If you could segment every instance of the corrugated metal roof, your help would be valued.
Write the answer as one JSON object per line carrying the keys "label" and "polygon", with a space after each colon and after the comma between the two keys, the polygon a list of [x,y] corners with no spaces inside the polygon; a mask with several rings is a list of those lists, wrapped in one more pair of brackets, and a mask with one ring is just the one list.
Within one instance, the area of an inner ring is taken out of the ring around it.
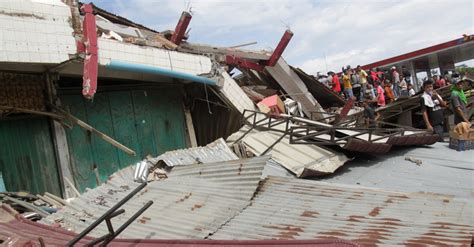
{"label": "corrugated metal roof", "polygon": [[[166,239],[202,239],[214,232],[224,223],[239,213],[249,202],[256,190],[264,166],[269,156],[207,164],[174,167],[166,179],[149,183],[146,187],[122,207],[126,212],[111,221],[119,226],[148,201],[153,200],[154,204],[146,211],[120,235],[121,238]],[[133,181],[133,166],[113,174],[107,183],[85,193],[76,199],[68,206],[43,220],[47,224],[60,223],[62,227],[78,232],[84,229],[137,186]],[[106,224],[102,224],[92,232],[90,236],[100,236],[107,232]]]}
{"label": "corrugated metal roof", "polygon": [[[349,162],[341,168],[339,172],[321,179],[327,182],[355,185],[358,184],[365,186],[398,191],[411,192],[427,192],[453,195],[457,197],[468,198],[474,201],[474,152],[470,151],[458,152],[448,147],[448,143],[437,142],[431,146],[404,148],[399,148],[383,155],[370,155],[360,156]],[[420,167],[404,158],[409,157],[422,161]]]}
{"label": "corrugated metal roof", "polygon": [[[0,239],[3,245],[10,246],[65,246],[67,242],[73,239],[75,233],[67,231],[63,229],[49,226],[28,220],[23,217],[6,205],[3,205],[0,209]],[[341,240],[292,240],[288,241],[274,240],[253,241],[229,240],[175,240],[139,239],[114,239],[109,246],[178,246],[182,247],[187,246],[227,246],[231,247],[240,246],[264,246],[268,247],[273,246],[329,246],[333,247],[340,246],[360,246],[355,243]],[[94,239],[91,237],[84,237],[77,245],[85,245]]]}
{"label": "corrugated metal roof", "polygon": [[237,160],[238,158],[229,148],[225,142],[224,139],[220,138],[204,147],[199,147],[184,149],[180,149],[166,152],[159,156],[150,160],[154,163],[161,161],[165,162],[167,166],[187,165],[205,163],[211,163],[232,160]]}
{"label": "corrugated metal roof", "polygon": [[263,184],[250,206],[220,229],[217,233],[211,236],[212,239],[300,239],[323,238],[340,238],[354,241],[365,246],[388,245],[462,245],[467,246],[471,243],[473,230],[472,201],[455,199],[450,196],[424,193],[398,193],[344,185],[340,185],[297,179],[270,177]]}
{"label": "corrugated metal roof", "polygon": [[[272,159],[294,173],[299,177],[324,175],[332,173],[349,159],[344,155],[319,146],[313,145],[289,144],[289,136],[286,136],[273,147],[273,149],[267,153],[272,155]],[[256,155],[260,155],[269,147],[279,139],[284,134],[274,131],[259,131],[254,129],[247,134],[242,140],[247,149]],[[227,140],[228,143],[232,143],[245,133],[249,128],[248,126],[244,126],[237,132],[230,136]]]}

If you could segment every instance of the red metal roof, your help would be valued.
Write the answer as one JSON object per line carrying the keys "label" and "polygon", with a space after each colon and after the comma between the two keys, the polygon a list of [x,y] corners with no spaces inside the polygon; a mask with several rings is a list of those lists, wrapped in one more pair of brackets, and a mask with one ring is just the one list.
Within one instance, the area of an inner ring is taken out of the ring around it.
{"label": "red metal roof", "polygon": [[474,35],[464,35],[463,37],[446,42],[428,47],[404,54],[396,56],[386,59],[372,63],[362,66],[361,65],[362,69],[369,69],[373,68],[380,67],[408,60],[438,52],[451,48],[459,46],[467,43],[474,42]]}

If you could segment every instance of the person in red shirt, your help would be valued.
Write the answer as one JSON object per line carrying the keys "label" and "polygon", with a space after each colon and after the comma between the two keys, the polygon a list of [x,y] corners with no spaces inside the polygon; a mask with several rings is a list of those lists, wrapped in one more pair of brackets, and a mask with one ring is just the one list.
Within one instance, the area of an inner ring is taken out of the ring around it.
{"label": "person in red shirt", "polygon": [[371,69],[370,73],[370,77],[371,77],[373,83],[380,83],[377,73],[375,70],[376,69]]}
{"label": "person in red shirt", "polygon": [[446,85],[446,81],[441,75],[441,77],[437,75],[434,75],[433,78],[433,83],[434,81],[433,88],[435,89],[439,88],[447,86]]}
{"label": "person in red shirt", "polygon": [[339,94],[341,91],[341,87],[340,82],[338,77],[334,72],[330,71],[329,73],[328,71],[328,75],[332,77],[332,84],[331,82],[332,89],[333,91]]}

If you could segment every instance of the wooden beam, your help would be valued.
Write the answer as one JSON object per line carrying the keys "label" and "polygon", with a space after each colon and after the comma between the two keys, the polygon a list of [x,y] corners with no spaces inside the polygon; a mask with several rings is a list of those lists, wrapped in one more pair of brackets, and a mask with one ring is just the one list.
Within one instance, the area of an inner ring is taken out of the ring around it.
{"label": "wooden beam", "polygon": [[132,156],[136,156],[136,152],[122,144],[105,134],[96,129],[79,119],[67,112],[60,108],[56,106],[52,106],[63,114],[70,120],[84,129],[91,132],[91,133],[95,134],[105,141],[118,148],[123,151]]}
{"label": "wooden beam", "polygon": [[191,112],[187,109],[186,108],[185,113],[186,124],[187,128],[190,142],[191,147],[196,147],[198,146],[196,137],[195,130],[193,124]]}
{"label": "wooden beam", "polygon": [[65,119],[65,117],[52,113],[33,110],[21,108],[9,106],[0,106],[0,110],[4,110],[16,112],[32,114],[46,116],[51,117],[55,119],[61,120]]}

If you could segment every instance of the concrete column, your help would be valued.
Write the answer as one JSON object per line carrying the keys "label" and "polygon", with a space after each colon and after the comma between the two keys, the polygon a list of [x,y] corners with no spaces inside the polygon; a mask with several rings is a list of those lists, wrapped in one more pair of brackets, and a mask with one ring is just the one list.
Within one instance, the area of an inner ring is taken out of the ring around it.
{"label": "concrete column", "polygon": [[413,61],[411,61],[407,69],[408,69],[411,75],[411,82],[413,86],[415,91],[419,91],[420,87],[420,84],[419,86],[416,74],[416,70]]}

